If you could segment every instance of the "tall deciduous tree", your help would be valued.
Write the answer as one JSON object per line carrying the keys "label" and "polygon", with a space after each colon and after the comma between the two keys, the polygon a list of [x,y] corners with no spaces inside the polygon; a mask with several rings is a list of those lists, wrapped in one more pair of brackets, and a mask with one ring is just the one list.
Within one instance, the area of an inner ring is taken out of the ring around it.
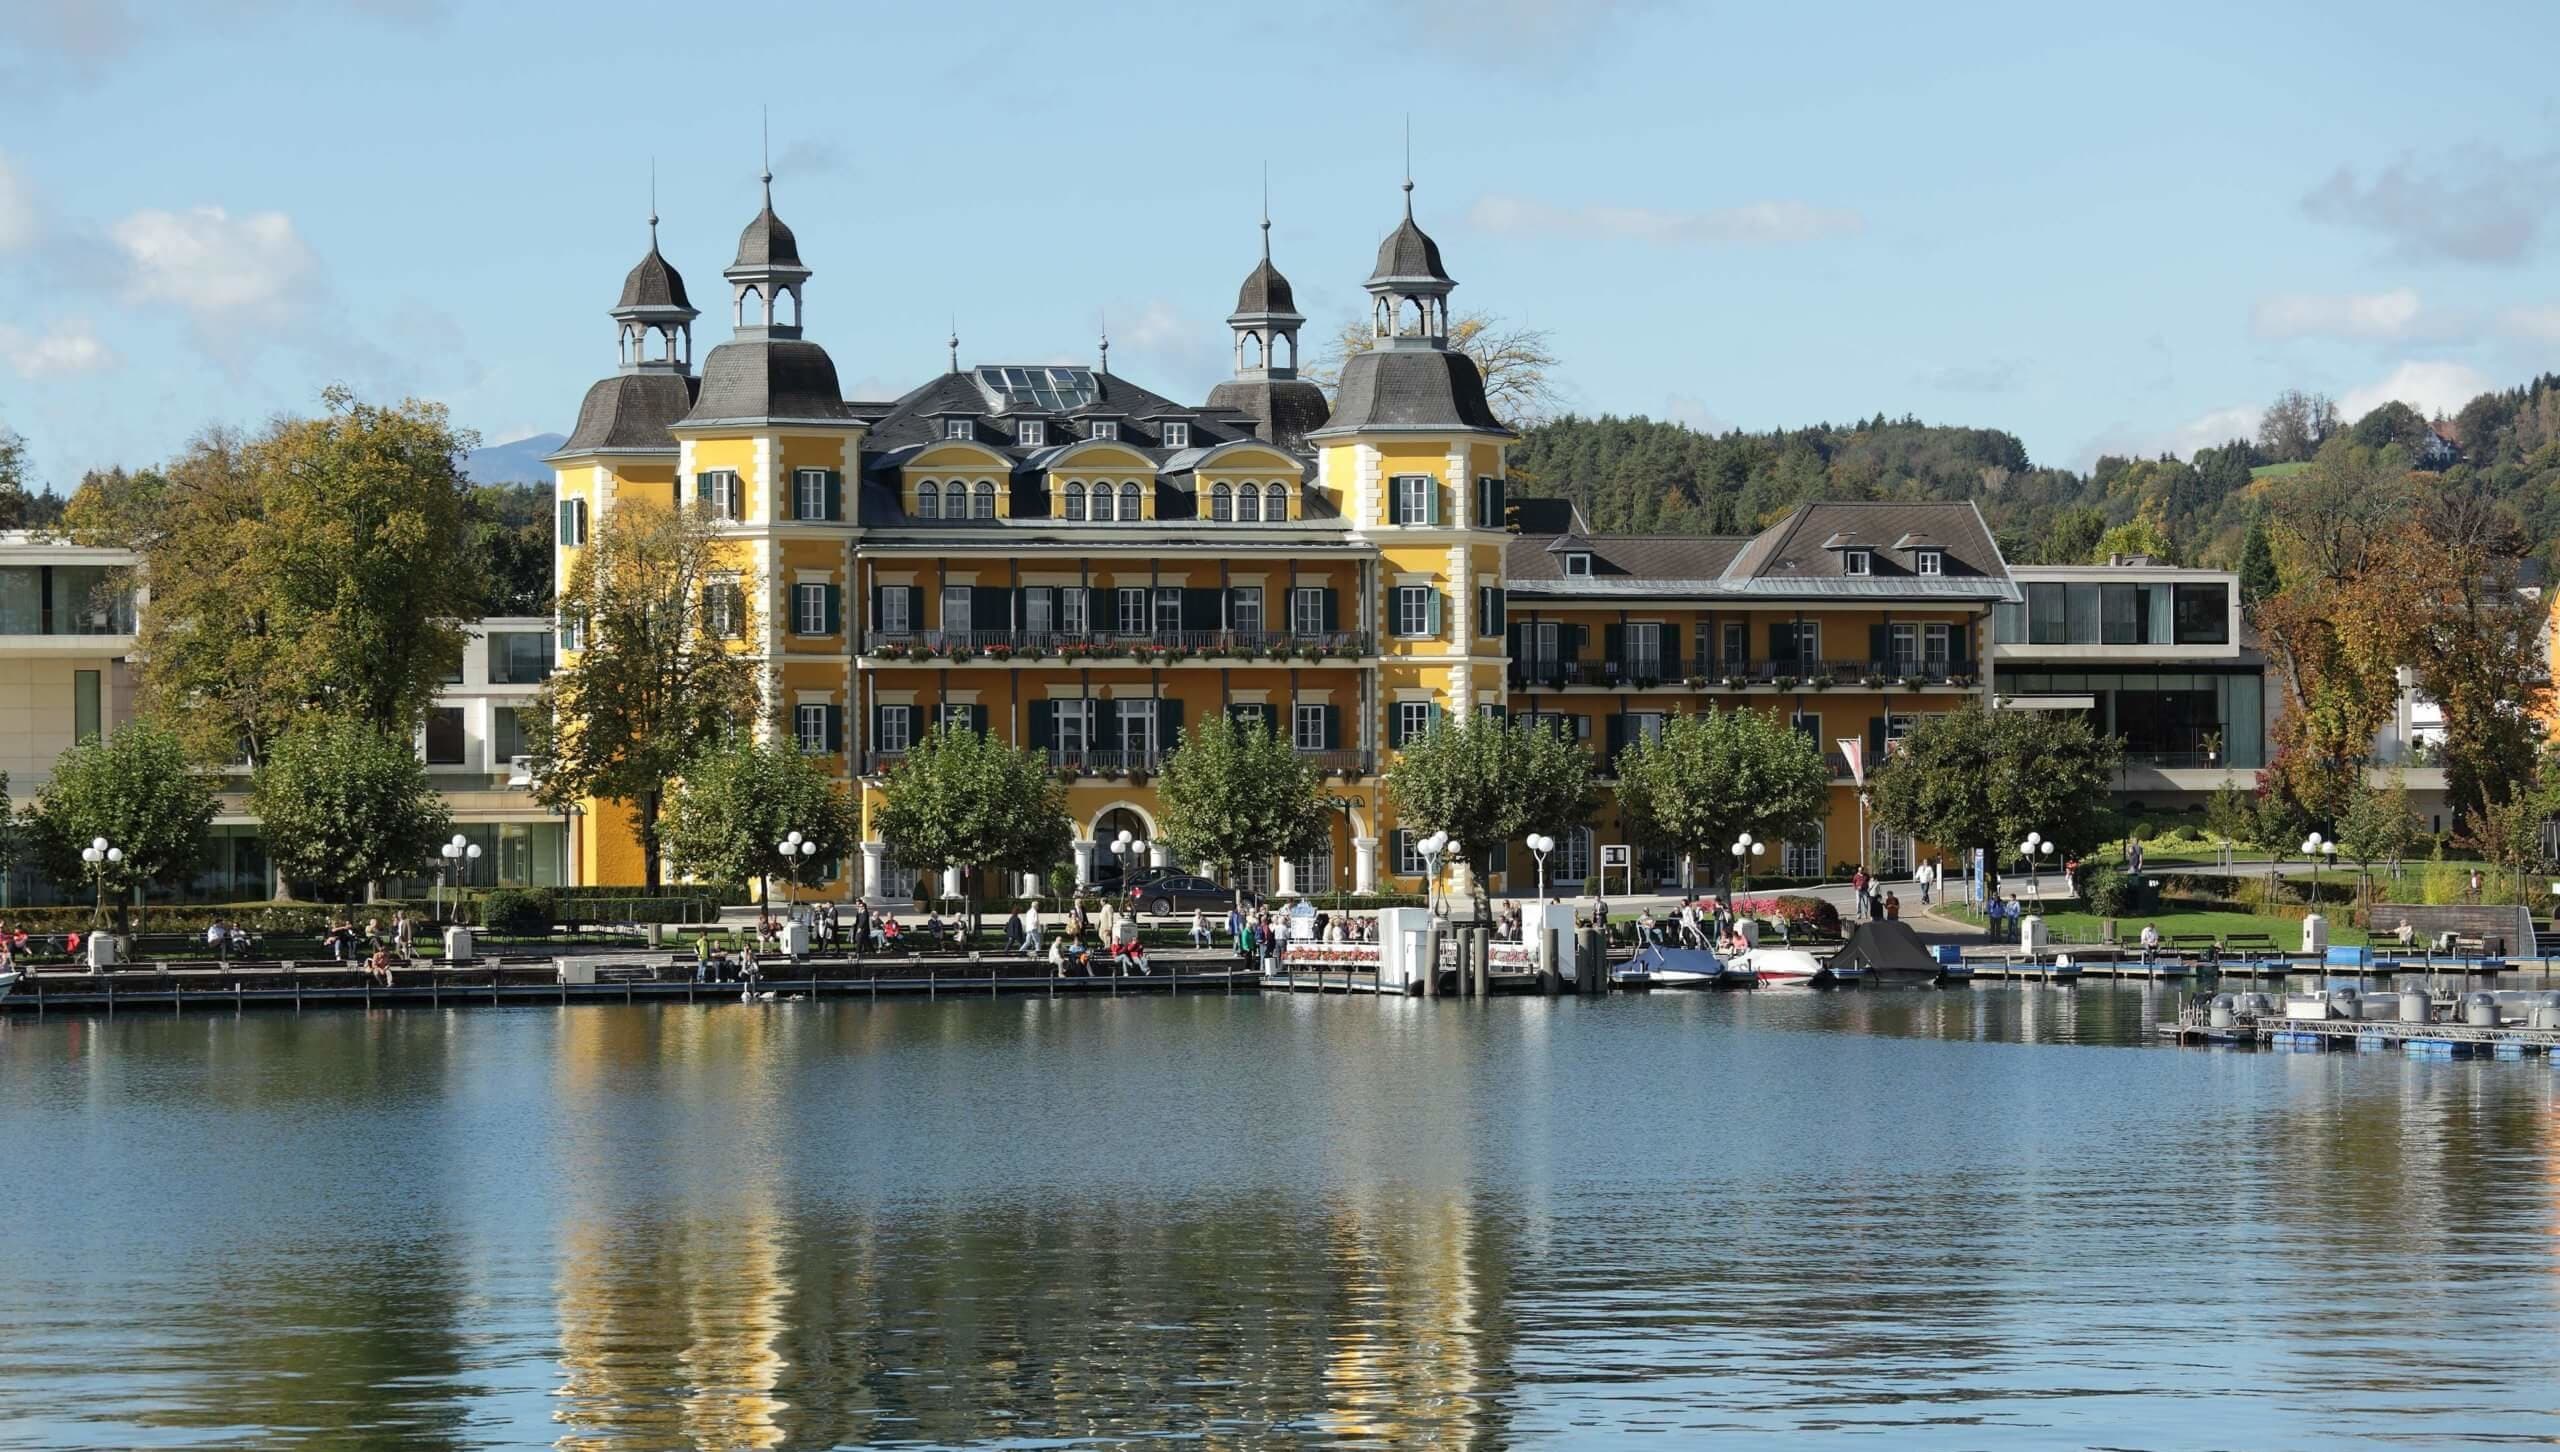
{"label": "tall deciduous tree", "polygon": [[1976,705],[1923,716],[1871,776],[1874,814],[1884,825],[1955,851],[1983,848],[1988,885],[1995,885],[2003,857],[2032,832],[2064,845],[2062,851],[2085,851],[2096,843],[2107,814],[2106,795],[2121,752],[2115,739],[2099,736],[2082,717],[2054,712]]}
{"label": "tall deciduous tree", "polygon": [[2531,782],[2553,684],[2544,648],[2548,604],[2521,589],[2521,565],[2533,546],[2514,510],[2492,496],[2474,471],[2466,467],[2418,486],[2413,502],[2414,529],[2399,534],[2367,581],[2367,593],[2387,597],[2408,638],[2399,658],[2412,666],[2416,687],[2444,711],[2448,803],[2464,822]]}
{"label": "tall deciduous tree", "polygon": [[661,817],[668,793],[688,762],[756,721],[764,706],[750,652],[755,623],[743,605],[748,589],[721,556],[714,522],[697,510],[677,511],[626,501],[603,514],[560,590],[558,615],[576,643],[564,638],[560,664],[525,721],[528,752],[535,760],[537,800],[557,810],[591,797],[629,806],[651,888],[661,882]]}
{"label": "tall deciduous tree", "polygon": [[1480,901],[1487,896],[1486,871],[1496,850],[1533,832],[1568,832],[1588,818],[1593,802],[1590,755],[1548,726],[1476,717],[1453,722],[1443,720],[1418,739],[1409,739],[1386,775],[1387,790],[1401,820],[1416,833],[1447,832],[1452,840],[1451,856],[1477,869],[1475,893]]}
{"label": "tall deciduous tree", "polygon": [[451,826],[451,816],[409,740],[389,738],[369,725],[341,718],[313,717],[281,735],[253,774],[249,802],[263,823],[272,862],[297,895],[351,905],[370,884],[428,869]]}
{"label": "tall deciduous tree", "polygon": [[1244,725],[1222,712],[1185,728],[1179,749],[1167,759],[1157,779],[1161,808],[1157,835],[1182,862],[1208,864],[1233,876],[1243,864],[1304,856],[1326,842],[1329,830],[1317,768],[1265,724]]}
{"label": "tall deciduous tree", "polygon": [[2289,390],[2278,397],[2262,415],[2257,441],[2260,452],[2274,462],[2293,462],[2311,459],[2326,441],[2340,432],[2341,420],[2337,405],[2323,394]]}
{"label": "tall deciduous tree", "polygon": [[67,890],[89,885],[95,877],[79,853],[101,836],[123,853],[122,860],[104,867],[104,886],[110,894],[126,899],[137,887],[181,888],[204,859],[217,806],[207,779],[191,770],[186,750],[175,734],[144,721],[128,723],[107,738],[82,741],[58,757],[48,782],[25,812],[26,833],[42,867],[57,885]]}
{"label": "tall deciduous tree", "polygon": [[984,875],[993,872],[1044,872],[1068,854],[1070,838],[1064,786],[1042,753],[1015,747],[961,726],[936,724],[887,775],[874,825],[891,858],[901,866],[927,873],[955,867],[964,869],[973,919]]}
{"label": "tall deciduous tree", "polygon": [[2418,824],[2409,800],[2404,779],[2396,772],[2387,788],[2377,788],[2360,781],[2338,828],[2338,844],[2366,875],[2376,862],[2400,859],[2414,847],[2418,837]]}
{"label": "tall deciduous tree", "polygon": [[742,733],[688,761],[667,806],[664,835],[667,862],[675,870],[713,881],[745,883],[772,875],[793,876],[775,848],[792,832],[816,845],[800,868],[841,863],[854,851],[860,837],[856,814],[847,793],[820,761],[802,752],[793,740],[765,746]]}
{"label": "tall deciduous tree", "polygon": [[1766,711],[1735,709],[1671,716],[1655,739],[1632,745],[1617,758],[1617,794],[1623,816],[1638,843],[1650,849],[1690,854],[1714,878],[1730,869],[1729,847],[1743,833],[1774,840],[1793,836],[1820,820],[1827,802],[1830,773],[1819,744]]}
{"label": "tall deciduous tree", "polygon": [[464,621],[474,617],[484,592],[469,562],[460,458],[474,439],[452,427],[441,404],[370,405],[332,387],[320,418],[279,421],[247,441],[215,433],[199,440],[149,489],[126,477],[121,502],[103,482],[82,514],[84,533],[116,533],[142,553],[152,593],[138,647],[147,706],[184,736],[201,760],[261,759],[288,724],[313,711],[344,716],[404,742],[461,657]]}

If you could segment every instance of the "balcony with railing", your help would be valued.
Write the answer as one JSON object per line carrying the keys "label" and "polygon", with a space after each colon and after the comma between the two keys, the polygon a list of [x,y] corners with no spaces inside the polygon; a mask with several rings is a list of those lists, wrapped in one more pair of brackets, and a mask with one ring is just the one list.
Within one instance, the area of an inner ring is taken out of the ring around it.
{"label": "balcony with railing", "polygon": [[[1043,751],[1051,767],[1066,776],[1111,778],[1150,774],[1160,770],[1173,754],[1171,748],[1072,748],[1050,747]],[[1372,772],[1373,754],[1365,750],[1299,748],[1295,754],[1329,776],[1364,776]],[[909,752],[875,750],[864,754],[864,774],[875,776],[883,774],[905,759]]]}
{"label": "balcony with railing", "polygon": [[1372,636],[1362,631],[1299,632],[1282,630],[1040,631],[1006,629],[958,631],[869,631],[863,636],[862,655],[875,660],[946,664],[971,662],[1121,660],[1150,664],[1177,664],[1189,661],[1355,661],[1374,656]]}
{"label": "balcony with railing", "polygon": [[1718,657],[1704,653],[1679,661],[1599,659],[1579,660],[1514,659],[1509,666],[1509,681],[1514,689],[1562,689],[1581,687],[1618,691],[1663,688],[1707,689],[1868,687],[1969,687],[1978,679],[1971,670],[1958,670],[1948,662],[1899,657],[1886,659],[1777,660]]}

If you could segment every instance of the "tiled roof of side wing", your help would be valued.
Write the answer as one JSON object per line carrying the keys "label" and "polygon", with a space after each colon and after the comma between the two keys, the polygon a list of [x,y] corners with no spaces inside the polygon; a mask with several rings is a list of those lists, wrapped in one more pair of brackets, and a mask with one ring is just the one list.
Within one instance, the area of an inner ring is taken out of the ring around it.
{"label": "tiled roof of side wing", "polygon": [[1565,579],[1562,553],[1586,551],[1594,556],[1594,577],[1618,581],[1685,580],[1713,581],[1722,575],[1736,554],[1749,541],[1739,537],[1567,535],[1517,535],[1506,543],[1506,579],[1523,583]]}
{"label": "tiled roof of side wing", "polygon": [[[1725,572],[1732,581],[1949,578],[1972,576],[2007,580],[2006,564],[1975,506],[1967,501],[1865,501],[1808,503],[1753,540]],[[1942,575],[1918,578],[1913,557],[1920,546],[1942,551]],[[1854,548],[1871,551],[1869,576],[1850,577],[1842,563],[1843,551]]]}

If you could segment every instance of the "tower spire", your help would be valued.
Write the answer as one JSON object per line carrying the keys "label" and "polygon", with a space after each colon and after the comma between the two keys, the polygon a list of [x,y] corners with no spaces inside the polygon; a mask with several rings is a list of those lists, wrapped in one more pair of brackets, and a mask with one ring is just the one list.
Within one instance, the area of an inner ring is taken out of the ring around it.
{"label": "tower spire", "polygon": [[1098,372],[1108,374],[1108,356],[1110,345],[1108,337],[1107,314],[1098,310],[1099,336],[1098,347],[1099,353]]}
{"label": "tower spire", "polygon": [[770,166],[769,106],[764,107],[761,125],[760,156],[760,178],[764,191],[764,205],[770,210],[771,202],[771,185],[773,178]]}
{"label": "tower spire", "polygon": [[1402,188],[1404,194],[1405,216],[1407,221],[1413,220],[1413,208],[1412,195],[1414,188],[1412,172],[1412,134],[1411,119],[1409,111],[1405,118],[1405,164]]}
{"label": "tower spire", "polygon": [[950,335],[948,339],[949,357],[949,371],[956,374],[960,371],[959,356],[958,352],[960,341],[957,334],[956,312],[952,315]]}
{"label": "tower spire", "polygon": [[659,219],[656,197],[655,159],[653,155],[650,165],[650,179],[649,190],[650,204],[648,220],[651,248],[654,253],[658,248],[657,230]]}
{"label": "tower spire", "polygon": [[1269,192],[1268,160],[1263,164],[1263,182],[1262,213],[1260,225],[1262,236],[1263,259],[1267,264],[1271,259]]}

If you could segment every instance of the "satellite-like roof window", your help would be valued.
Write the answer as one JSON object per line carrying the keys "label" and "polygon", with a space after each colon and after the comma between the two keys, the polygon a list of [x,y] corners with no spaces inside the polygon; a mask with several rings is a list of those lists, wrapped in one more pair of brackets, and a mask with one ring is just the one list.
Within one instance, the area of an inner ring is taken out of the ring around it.
{"label": "satellite-like roof window", "polygon": [[1915,573],[1920,576],[1943,576],[1943,551],[1932,548],[1925,548],[1916,551],[1914,561]]}
{"label": "satellite-like roof window", "polygon": [[1016,422],[1016,442],[1019,446],[1035,447],[1044,445],[1046,440],[1045,420],[1029,419]]}
{"label": "satellite-like roof window", "polygon": [[1094,420],[1090,426],[1092,439],[1102,441],[1117,441],[1120,436],[1120,426],[1116,420]]}
{"label": "satellite-like roof window", "polygon": [[1871,575],[1872,571],[1872,552],[1861,547],[1842,550],[1842,568],[1845,575],[1854,577]]}
{"label": "satellite-like roof window", "polygon": [[1190,426],[1187,422],[1169,421],[1162,425],[1163,446],[1170,449],[1188,448],[1190,444]]}
{"label": "satellite-like roof window", "polygon": [[1590,576],[1593,572],[1592,567],[1593,555],[1583,552],[1574,552],[1563,555],[1563,572],[1567,577]]}
{"label": "satellite-like roof window", "polygon": [[973,421],[967,418],[947,418],[944,423],[944,438],[948,440],[965,441],[973,440],[974,434]]}
{"label": "satellite-like roof window", "polygon": [[980,366],[976,371],[977,382],[991,397],[1008,408],[1035,408],[1049,412],[1064,412],[1090,405],[1099,397],[1099,387],[1093,370],[1078,366]]}

